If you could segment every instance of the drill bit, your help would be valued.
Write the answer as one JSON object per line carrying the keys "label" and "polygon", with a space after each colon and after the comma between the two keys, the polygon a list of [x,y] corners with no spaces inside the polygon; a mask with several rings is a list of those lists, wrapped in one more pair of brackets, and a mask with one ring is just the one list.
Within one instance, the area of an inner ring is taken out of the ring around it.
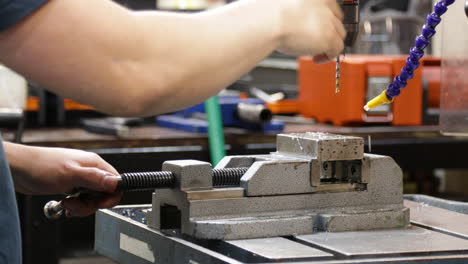
{"label": "drill bit", "polygon": [[336,65],[335,82],[335,92],[336,94],[340,93],[340,67],[341,69],[340,55],[338,55],[336,59]]}

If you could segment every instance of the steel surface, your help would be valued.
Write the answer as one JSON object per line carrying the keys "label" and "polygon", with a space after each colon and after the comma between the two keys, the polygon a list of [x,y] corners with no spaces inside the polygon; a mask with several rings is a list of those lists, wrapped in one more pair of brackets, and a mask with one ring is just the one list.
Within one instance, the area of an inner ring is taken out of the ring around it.
{"label": "steel surface", "polygon": [[468,215],[455,212],[444,209],[431,206],[406,200],[405,199],[404,203],[406,207],[410,208],[411,212],[410,217],[411,222],[418,225],[426,227],[430,229],[436,230],[448,233],[462,237],[468,239]]}
{"label": "steel surface", "polygon": [[[179,237],[181,233],[173,230],[156,231],[144,225],[143,214],[151,205],[132,205],[130,206],[120,206],[111,210],[100,210],[96,216],[96,251],[121,263],[141,264],[154,263],[173,264],[177,263],[220,264],[263,263],[329,264],[372,263],[378,264],[387,263],[409,264],[413,263],[424,264],[462,264],[468,262],[468,255],[465,250],[448,252],[448,247],[430,251],[435,248],[434,240],[438,240],[441,236],[433,236],[427,242],[433,245],[425,251],[418,253],[409,253],[404,247],[413,247],[415,239],[424,239],[419,236],[410,238],[404,236],[401,240],[400,251],[390,254],[375,254],[376,249],[382,248],[382,244],[393,244],[398,243],[389,238],[388,231],[380,232],[365,232],[374,234],[381,239],[373,239],[365,243],[366,237],[358,236],[348,233],[335,233],[344,234],[342,243],[355,244],[362,244],[363,250],[360,255],[353,255],[347,256],[340,252],[325,249],[314,246],[309,242],[297,241],[279,237],[263,239],[228,241],[214,241],[210,243],[198,240]],[[451,245],[463,240],[453,237],[454,241],[447,243]],[[135,241],[133,248],[132,243],[122,244],[122,236],[128,242]],[[401,232],[415,233],[413,228]],[[423,232],[436,233],[419,228]],[[449,241],[444,238],[438,244]],[[142,252],[136,249],[146,248]]]}
{"label": "steel surface", "polygon": [[295,237],[299,240],[319,247],[337,252],[346,256],[379,256],[409,254],[442,253],[468,253],[468,240],[463,239],[432,231],[414,226],[408,229],[393,230],[371,231],[352,232],[330,233],[329,232],[306,235]]}
{"label": "steel surface", "polygon": [[256,239],[243,240],[225,241],[229,244],[235,246],[244,250],[268,259],[276,261],[281,260],[295,259],[308,258],[316,258],[333,257],[333,255],[324,251],[319,250],[281,237],[276,237],[272,238]]}

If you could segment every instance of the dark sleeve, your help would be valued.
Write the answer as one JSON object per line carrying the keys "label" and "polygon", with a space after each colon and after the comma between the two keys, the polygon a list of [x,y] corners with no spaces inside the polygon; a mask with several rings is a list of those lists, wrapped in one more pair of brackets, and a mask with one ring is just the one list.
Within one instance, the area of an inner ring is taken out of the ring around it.
{"label": "dark sleeve", "polygon": [[0,32],[15,24],[32,13],[46,3],[49,0],[0,0]]}

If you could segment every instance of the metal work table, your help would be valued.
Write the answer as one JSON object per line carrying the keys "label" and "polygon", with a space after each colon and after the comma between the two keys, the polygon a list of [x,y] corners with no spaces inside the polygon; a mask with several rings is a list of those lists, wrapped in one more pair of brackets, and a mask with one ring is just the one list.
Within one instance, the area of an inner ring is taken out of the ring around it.
{"label": "metal work table", "polygon": [[[287,237],[277,237],[258,239],[223,241],[201,241],[182,236],[172,229],[161,232],[148,228],[143,210],[152,207],[149,205],[119,207],[111,210],[101,210],[98,214],[96,239],[95,244],[98,252],[120,263],[227,263],[231,264],[250,263],[378,263],[466,263],[468,259],[468,215],[449,210],[454,208],[449,202],[429,197],[408,197],[404,204],[411,209],[411,228],[405,229],[334,233],[321,232],[309,235],[299,235]],[[436,207],[431,204],[439,206],[447,204],[447,208]],[[457,207],[466,210],[467,204]]]}

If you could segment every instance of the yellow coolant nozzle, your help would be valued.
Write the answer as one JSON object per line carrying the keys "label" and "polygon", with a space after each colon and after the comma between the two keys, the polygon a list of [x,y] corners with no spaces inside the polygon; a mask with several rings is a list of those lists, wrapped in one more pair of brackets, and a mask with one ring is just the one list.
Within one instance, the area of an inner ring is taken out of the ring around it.
{"label": "yellow coolant nozzle", "polygon": [[387,98],[386,93],[387,90],[384,90],[381,94],[371,100],[364,106],[364,110],[366,111],[370,111],[369,110],[385,104],[389,104],[393,102],[394,100],[395,99],[390,100]]}

